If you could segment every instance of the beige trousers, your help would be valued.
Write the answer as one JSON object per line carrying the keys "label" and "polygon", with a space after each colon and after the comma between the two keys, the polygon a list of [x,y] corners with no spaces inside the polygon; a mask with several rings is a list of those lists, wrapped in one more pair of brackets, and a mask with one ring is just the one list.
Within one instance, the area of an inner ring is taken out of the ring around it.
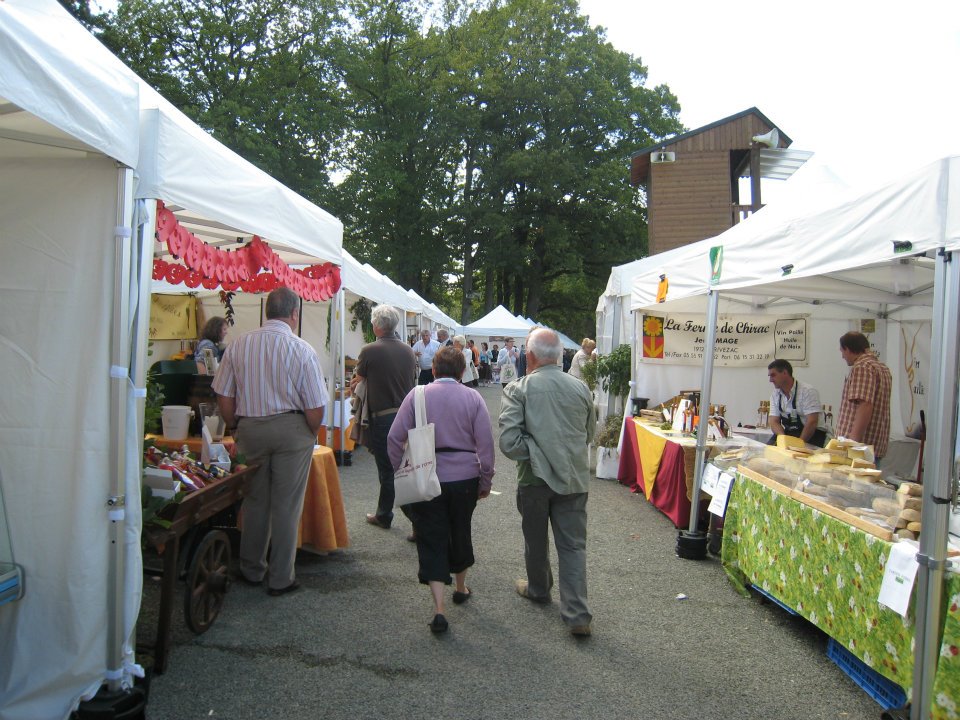
{"label": "beige trousers", "polygon": [[237,429],[238,449],[245,457],[247,463],[260,466],[251,480],[243,504],[243,523],[240,547],[240,570],[249,580],[258,581],[267,575],[269,588],[282,589],[293,583],[298,531],[311,460],[316,438],[311,432],[302,414],[286,414],[262,418],[242,418]]}

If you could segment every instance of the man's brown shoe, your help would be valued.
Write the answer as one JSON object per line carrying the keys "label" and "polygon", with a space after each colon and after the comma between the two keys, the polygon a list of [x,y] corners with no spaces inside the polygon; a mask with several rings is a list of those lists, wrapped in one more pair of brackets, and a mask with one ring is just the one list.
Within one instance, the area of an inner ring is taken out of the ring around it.
{"label": "man's brown shoe", "polygon": [[390,529],[390,523],[384,521],[373,513],[367,513],[366,516],[366,522],[372,525],[374,525],[383,529]]}
{"label": "man's brown shoe", "polygon": [[523,579],[518,579],[515,584],[515,588],[518,595],[539,604],[545,604],[549,603],[551,599],[549,595],[545,597],[538,597],[530,595],[528,581]]}
{"label": "man's brown shoe", "polygon": [[591,627],[588,623],[587,625],[579,625],[571,626],[570,631],[572,635],[579,637],[588,637],[592,635]]}

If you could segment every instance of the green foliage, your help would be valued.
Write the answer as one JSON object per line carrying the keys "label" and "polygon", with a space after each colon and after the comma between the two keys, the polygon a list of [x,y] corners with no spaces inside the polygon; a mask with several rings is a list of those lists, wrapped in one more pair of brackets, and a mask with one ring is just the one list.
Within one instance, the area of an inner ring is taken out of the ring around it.
{"label": "green foliage", "polygon": [[592,357],[581,367],[581,377],[590,389],[592,391],[596,390],[598,379],[598,363],[596,359]]}
{"label": "green foliage", "polygon": [[284,183],[332,211],[344,222],[344,244],[354,255],[466,322],[500,304],[577,337],[592,334],[595,306],[612,266],[638,258],[647,252],[643,193],[627,183],[629,154],[681,129],[678,101],[666,86],[647,87],[647,69],[637,57],[616,50],[571,0],[142,0],[121,0],[116,12],[107,14],[101,39],[153,86],[218,139]]}
{"label": "green foliage", "polygon": [[376,337],[374,333],[371,318],[372,309],[375,304],[370,303],[363,298],[360,298],[348,308],[352,315],[350,326],[351,330],[356,330],[357,326],[360,325],[365,341],[369,343],[375,341]]}
{"label": "green foliage", "polygon": [[159,372],[151,370],[147,373],[146,382],[146,397],[144,409],[144,433],[158,434],[162,432],[161,422],[162,416],[162,409],[165,397],[162,385],[158,379]]}
{"label": "green foliage", "polygon": [[631,349],[629,345],[623,343],[609,354],[600,357],[597,362],[597,374],[600,386],[610,394],[618,398],[623,402],[628,394],[631,375]]}
{"label": "green foliage", "polygon": [[623,415],[612,414],[607,416],[602,424],[598,427],[594,441],[595,447],[615,448],[617,447],[623,421]]}

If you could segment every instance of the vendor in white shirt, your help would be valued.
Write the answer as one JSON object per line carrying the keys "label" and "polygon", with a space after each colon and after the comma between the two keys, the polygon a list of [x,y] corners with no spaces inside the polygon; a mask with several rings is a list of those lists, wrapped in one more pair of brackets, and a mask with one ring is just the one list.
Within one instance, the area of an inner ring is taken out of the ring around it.
{"label": "vendor in white shirt", "polygon": [[792,374],[792,366],[787,360],[778,359],[768,364],[768,377],[774,388],[770,401],[769,426],[773,434],[770,444],[776,444],[776,436],[784,434],[799,438],[807,443],[823,447],[826,440],[826,431],[819,426],[822,409],[818,391],[810,385],[797,381]]}
{"label": "vendor in white shirt", "polygon": [[434,355],[441,348],[441,343],[436,340],[432,340],[430,330],[424,328],[420,335],[421,339],[416,342],[412,347],[417,360],[419,373],[418,384],[423,385],[430,384],[433,380],[432,364]]}

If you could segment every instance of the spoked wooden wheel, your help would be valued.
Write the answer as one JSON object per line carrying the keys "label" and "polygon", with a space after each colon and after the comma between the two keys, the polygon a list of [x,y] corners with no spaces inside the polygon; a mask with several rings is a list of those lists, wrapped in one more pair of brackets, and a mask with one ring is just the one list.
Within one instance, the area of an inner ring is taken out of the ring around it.
{"label": "spoked wooden wheel", "polygon": [[186,589],[184,599],[184,612],[187,625],[196,634],[202,634],[212,626],[221,609],[228,584],[228,571],[231,555],[229,539],[224,531],[217,530],[206,533],[193,555],[186,577]]}

